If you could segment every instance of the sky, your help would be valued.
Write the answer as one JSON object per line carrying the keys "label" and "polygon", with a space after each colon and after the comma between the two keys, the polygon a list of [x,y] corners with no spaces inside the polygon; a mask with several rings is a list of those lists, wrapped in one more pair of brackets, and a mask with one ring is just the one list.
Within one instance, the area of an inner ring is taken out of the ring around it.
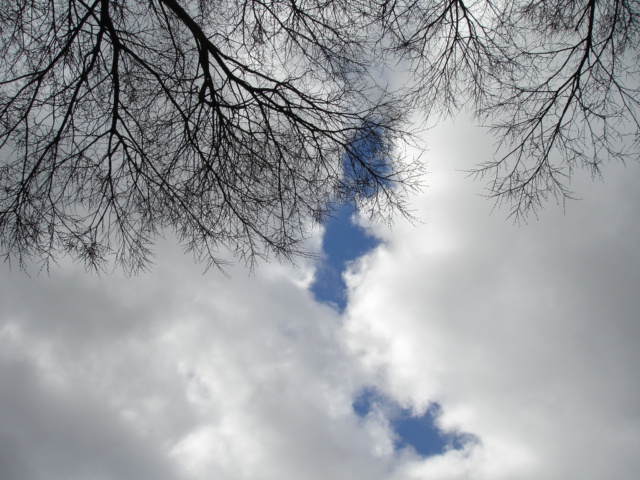
{"label": "sky", "polygon": [[[228,267],[227,276],[194,263],[170,238],[159,243],[153,271],[128,278],[119,271],[97,277],[64,260],[47,275],[0,266],[0,478],[11,480],[196,480],[213,478],[235,480],[419,480],[568,480],[635,479],[640,466],[640,384],[637,373],[640,362],[640,211],[640,165],[605,165],[603,182],[576,171],[572,185],[580,199],[560,206],[550,201],[538,217],[518,226],[482,195],[484,183],[469,179],[463,171],[491,157],[493,138],[469,121],[448,122],[426,133],[427,188],[410,199],[417,222],[397,218],[393,226],[367,224],[347,213],[308,242],[325,259],[302,259],[297,265],[262,263],[251,273],[242,266]],[[320,288],[323,278],[333,278],[329,290]]]}

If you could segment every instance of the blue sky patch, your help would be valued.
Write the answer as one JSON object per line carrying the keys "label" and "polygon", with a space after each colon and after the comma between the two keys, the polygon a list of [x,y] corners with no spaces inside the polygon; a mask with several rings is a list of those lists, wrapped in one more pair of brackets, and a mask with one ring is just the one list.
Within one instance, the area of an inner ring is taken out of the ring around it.
{"label": "blue sky patch", "polygon": [[443,453],[447,448],[461,448],[465,438],[461,438],[456,441],[448,435],[442,433],[434,424],[435,416],[439,409],[439,405],[434,404],[421,416],[414,415],[412,411],[403,407],[381,394],[375,389],[368,388],[364,390],[356,399],[353,404],[354,411],[359,417],[364,418],[375,408],[381,408],[385,413],[396,436],[395,448],[399,449],[411,446],[418,454],[426,457]]}
{"label": "blue sky patch", "polygon": [[324,261],[318,267],[315,280],[311,290],[318,302],[335,305],[341,314],[346,307],[346,285],[342,277],[348,263],[358,258],[379,245],[380,241],[372,236],[367,235],[363,229],[353,223],[352,218],[354,211],[353,207],[349,205],[341,205],[327,224],[323,240]]}

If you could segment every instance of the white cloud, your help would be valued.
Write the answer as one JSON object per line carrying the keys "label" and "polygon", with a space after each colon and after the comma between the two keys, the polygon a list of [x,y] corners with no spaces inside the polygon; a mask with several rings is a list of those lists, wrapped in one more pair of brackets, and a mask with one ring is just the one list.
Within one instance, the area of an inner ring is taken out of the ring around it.
{"label": "white cloud", "polygon": [[341,322],[330,308],[316,304],[303,284],[311,274],[308,264],[300,270],[278,265],[261,265],[251,277],[241,268],[231,269],[231,280],[213,271],[201,276],[200,267],[165,248],[154,273],[126,279],[117,274],[100,278],[67,268],[53,271],[51,277],[27,277],[19,272],[2,271],[0,301],[0,374],[3,386],[0,396],[0,423],[4,457],[0,465],[0,477],[15,479],[178,479],[231,478],[235,479],[380,478],[387,462],[372,455],[377,440],[357,419],[350,405],[362,380],[336,339]]}
{"label": "white cloud", "polygon": [[636,478],[640,463],[636,453],[640,446],[640,384],[634,379],[640,360],[639,298],[637,294],[640,276],[639,170],[636,165],[607,171],[604,185],[578,179],[585,200],[568,204],[566,215],[552,204],[538,221],[520,227],[505,221],[503,211],[488,215],[492,205],[476,195],[474,185],[455,169],[469,168],[478,160],[466,153],[491,154],[483,136],[469,126],[435,130],[441,136],[432,138],[430,190],[419,200],[418,209],[426,223],[415,227],[401,222],[386,236],[388,243],[359,264],[349,277],[351,289],[347,324],[351,348],[360,355],[362,364],[384,377],[381,388],[401,402],[423,408],[432,400],[442,405],[441,427],[477,435],[481,443],[465,455],[459,452],[405,466],[408,478],[485,479],[569,479]]}

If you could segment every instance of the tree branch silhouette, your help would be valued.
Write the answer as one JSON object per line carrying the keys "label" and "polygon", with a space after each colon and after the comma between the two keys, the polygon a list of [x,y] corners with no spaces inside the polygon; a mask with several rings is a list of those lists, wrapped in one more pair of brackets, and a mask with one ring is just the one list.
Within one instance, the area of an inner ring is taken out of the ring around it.
{"label": "tree branch silhouette", "polygon": [[[512,2],[487,0],[197,0],[16,0],[0,4],[0,253],[23,266],[28,259],[39,259],[46,265],[67,254],[93,268],[103,268],[113,261],[132,273],[150,264],[155,237],[173,230],[184,246],[211,267],[225,264],[218,252],[229,248],[236,258],[252,264],[259,256],[292,259],[305,253],[301,246],[315,222],[322,222],[338,202],[353,201],[374,216],[407,211],[405,192],[420,185],[421,163],[400,148],[410,138],[408,121],[419,110],[429,122],[466,110],[492,129],[499,142],[496,157],[480,163],[472,173],[489,181],[488,196],[508,205],[516,219],[538,210],[548,198],[571,198],[570,180],[575,168],[587,168],[597,176],[604,161],[637,159],[639,123],[640,7],[633,0],[527,0]],[[407,81],[391,92],[380,84],[391,68]]]}

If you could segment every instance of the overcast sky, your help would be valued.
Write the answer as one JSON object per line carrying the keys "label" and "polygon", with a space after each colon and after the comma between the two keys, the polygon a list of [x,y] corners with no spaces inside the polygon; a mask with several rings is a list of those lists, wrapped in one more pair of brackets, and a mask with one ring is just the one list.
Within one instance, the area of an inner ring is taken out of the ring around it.
{"label": "overcast sky", "polygon": [[[161,244],[153,272],[126,279],[120,272],[98,277],[64,261],[50,276],[24,273],[0,264],[0,478],[10,480],[197,480],[201,479],[354,480],[568,480],[635,479],[640,468],[640,319],[640,168],[636,164],[607,166],[603,183],[578,173],[572,183],[582,200],[562,206],[549,203],[539,217],[520,227],[505,219],[507,213],[480,196],[484,184],[471,181],[461,171],[491,157],[491,137],[471,124],[460,122],[431,130],[427,136],[428,188],[411,200],[419,222],[371,227],[382,243],[349,265],[344,311],[317,301],[309,287],[321,262],[304,261],[297,266],[261,264],[251,276],[243,267],[229,268],[230,278],[212,270],[206,273],[169,240]],[[424,456],[398,438],[393,422],[398,406],[418,416],[431,408],[443,438],[457,438],[438,455]],[[365,392],[377,392],[365,411],[353,407]],[[310,245],[320,252],[320,234]]]}

